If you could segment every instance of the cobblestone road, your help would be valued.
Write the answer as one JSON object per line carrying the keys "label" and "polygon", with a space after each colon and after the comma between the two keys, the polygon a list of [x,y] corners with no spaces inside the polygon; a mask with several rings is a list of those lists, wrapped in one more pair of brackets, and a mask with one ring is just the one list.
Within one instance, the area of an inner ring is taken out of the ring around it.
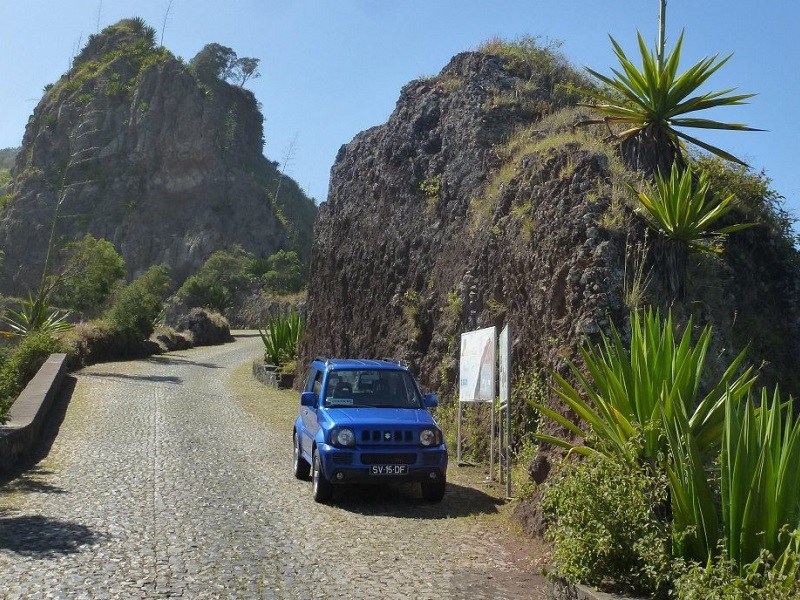
{"label": "cobblestone road", "polygon": [[259,337],[241,334],[234,344],[193,350],[140,361],[95,365],[76,374],[75,388],[50,452],[32,470],[0,486],[0,595],[5,598],[433,598],[539,598],[541,581],[515,553],[509,553],[496,523],[497,500],[467,485],[451,484],[441,505],[423,504],[415,488],[357,488],[338,492],[331,506],[314,505],[309,483],[295,480],[290,473],[291,422],[296,409],[296,394],[268,390],[249,377],[249,361],[259,354]]}

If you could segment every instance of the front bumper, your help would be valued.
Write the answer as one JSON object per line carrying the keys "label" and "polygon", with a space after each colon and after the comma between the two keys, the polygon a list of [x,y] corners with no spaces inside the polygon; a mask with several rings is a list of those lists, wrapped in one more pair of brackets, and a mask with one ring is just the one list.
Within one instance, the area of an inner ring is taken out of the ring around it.
{"label": "front bumper", "polygon": [[[446,448],[444,444],[430,448],[422,448],[418,446],[394,446],[390,448],[372,447],[340,448],[325,444],[318,447],[323,475],[333,484],[362,483],[376,483],[394,481],[432,481],[440,478],[444,480],[447,467],[448,457]],[[371,470],[372,465],[405,465],[408,473],[374,475]]]}

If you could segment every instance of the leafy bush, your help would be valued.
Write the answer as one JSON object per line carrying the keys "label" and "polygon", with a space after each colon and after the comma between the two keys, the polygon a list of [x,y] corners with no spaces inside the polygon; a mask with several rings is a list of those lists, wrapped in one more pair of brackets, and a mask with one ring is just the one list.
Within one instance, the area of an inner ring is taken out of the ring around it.
{"label": "leafy bush", "polygon": [[253,272],[261,278],[266,291],[275,294],[288,294],[298,292],[306,286],[308,277],[305,266],[300,259],[295,251],[280,250],[265,260],[257,260],[253,266]]}
{"label": "leafy bush", "polygon": [[625,463],[593,455],[580,463],[568,462],[560,473],[551,478],[546,485],[542,505],[550,523],[547,534],[554,547],[556,574],[572,582],[586,583],[606,590],[637,595],[642,594],[664,596],[669,586],[671,566],[669,525],[657,516],[666,503],[666,482],[662,476],[652,475]]}
{"label": "leafy bush", "polygon": [[118,292],[111,306],[106,313],[106,317],[114,329],[132,340],[138,341],[147,340],[154,330],[155,324],[163,309],[164,301],[170,291],[171,283],[168,274],[168,267],[162,264],[151,268],[138,278]]}
{"label": "leafy bush", "polygon": [[51,354],[65,351],[65,346],[57,339],[46,332],[34,332],[22,339],[8,354],[0,367],[0,420],[16,398]]}
{"label": "leafy bush", "polygon": [[126,276],[125,261],[119,254],[112,243],[104,239],[97,239],[88,234],[81,240],[68,244],[64,252],[62,274],[52,297],[56,304],[76,310],[92,313],[99,310],[105,303],[116,283]]}
{"label": "leafy bush", "polygon": [[725,556],[724,552],[705,566],[694,563],[683,565],[674,585],[674,595],[681,600],[796,600],[800,595],[798,584],[800,576],[800,555],[796,544],[797,534],[795,534],[795,545],[789,561],[783,564],[777,564],[767,554],[763,554],[742,573]]}
{"label": "leafy bush", "polygon": [[254,257],[240,246],[236,244],[230,251],[222,250],[213,253],[196,273],[187,279],[177,291],[176,296],[189,307],[211,308],[218,311],[223,311],[230,306],[236,293],[248,284]]}

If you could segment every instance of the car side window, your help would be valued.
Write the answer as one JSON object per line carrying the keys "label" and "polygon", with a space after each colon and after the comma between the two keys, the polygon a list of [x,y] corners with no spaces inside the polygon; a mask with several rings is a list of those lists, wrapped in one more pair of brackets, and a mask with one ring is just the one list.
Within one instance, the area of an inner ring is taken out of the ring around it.
{"label": "car side window", "polygon": [[323,374],[322,371],[317,371],[313,383],[313,391],[318,400],[319,400],[322,387],[322,378]]}
{"label": "car side window", "polygon": [[303,391],[312,391],[313,387],[314,379],[317,372],[312,366],[309,370],[306,376]]}

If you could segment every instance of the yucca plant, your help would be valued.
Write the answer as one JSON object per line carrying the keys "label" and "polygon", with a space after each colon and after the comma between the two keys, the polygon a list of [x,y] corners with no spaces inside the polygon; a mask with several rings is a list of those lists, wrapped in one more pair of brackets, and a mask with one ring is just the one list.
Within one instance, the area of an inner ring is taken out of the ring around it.
{"label": "yucca plant", "polygon": [[799,550],[796,530],[800,529],[800,421],[793,416],[791,399],[783,405],[777,387],[771,399],[764,388],[758,408],[750,398],[741,406],[733,404],[727,406],[721,458],[721,488],[723,520],[727,556],[740,570],[760,557],[762,550],[766,550],[782,565],[791,551]]}
{"label": "yucca plant", "polygon": [[688,168],[682,170],[673,162],[669,177],[656,173],[654,185],[638,190],[629,185],[629,189],[639,202],[639,210],[651,228],[663,236],[656,250],[663,262],[666,285],[671,298],[680,298],[683,294],[689,252],[718,254],[722,252],[721,239],[728,234],[751,227],[755,223],[738,223],[715,228],[715,224],[732,210],[735,196],[732,194],[724,197],[711,192],[708,175],[701,170],[697,176]]}
{"label": "yucca plant", "polygon": [[[584,423],[574,424],[568,418],[540,403],[534,407],[582,440],[574,441],[538,433],[538,439],[584,455],[598,454],[654,463],[668,450],[661,422],[686,417],[688,431],[701,454],[719,444],[726,400],[736,401],[744,396],[755,381],[750,367],[737,376],[744,359],[744,351],[733,360],[714,387],[701,398],[700,387],[712,331],[710,327],[703,328],[695,345],[691,341],[693,324],[691,319],[678,339],[671,314],[663,321],[658,310],[649,309],[642,314],[631,312],[631,338],[629,351],[613,325],[610,336],[603,335],[600,346],[582,348],[581,353],[589,375],[585,376],[577,365],[569,363],[578,388],[556,373],[554,391]],[[639,434],[642,441],[634,454],[628,441]]]}
{"label": "yucca plant", "polygon": [[264,329],[258,330],[265,347],[265,362],[280,366],[287,362],[294,360],[298,357],[299,344],[305,328],[305,320],[297,311],[293,311],[287,316],[277,316],[271,318]]}
{"label": "yucca plant", "polygon": [[10,330],[4,333],[8,336],[19,336],[24,337],[34,332],[41,332],[52,334],[72,329],[72,324],[66,321],[70,313],[58,310],[52,310],[46,295],[40,292],[34,297],[30,292],[27,299],[20,301],[19,310],[7,309],[1,320]]}
{"label": "yucca plant", "polygon": [[713,229],[715,223],[734,208],[734,195],[722,196],[711,192],[708,175],[702,171],[698,172],[696,184],[691,169],[687,168],[681,171],[676,163],[673,163],[669,176],[656,175],[654,186],[647,187],[641,191],[629,186],[629,190],[637,197],[641,206],[641,212],[651,228],[665,236],[682,244],[690,251],[717,254],[722,252],[721,246],[715,242],[721,237],[731,233],[751,227],[756,223],[739,223]]}
{"label": "yucca plant", "polygon": [[620,124],[626,127],[617,137],[621,140],[623,156],[630,167],[650,173],[659,170],[665,174],[676,160],[683,165],[682,150],[686,141],[725,159],[744,164],[741,160],[721,149],[687,134],[680,128],[691,128],[748,131],[758,131],[739,123],[727,123],[685,115],[716,107],[742,105],[755,94],[732,94],[735,88],[714,92],[699,93],[699,88],[730,59],[731,54],[719,60],[717,55],[704,58],[679,75],[678,71],[683,41],[683,32],[672,51],[665,57],[664,26],[666,1],[662,0],[660,34],[655,54],[648,49],[641,34],[637,32],[638,42],[642,63],[640,69],[631,61],[614,38],[609,36],[620,67],[612,70],[614,76],[607,76],[587,67],[588,72],[607,87],[596,90],[580,90],[595,103],[589,105],[601,114],[603,118],[584,121],[583,124]]}

